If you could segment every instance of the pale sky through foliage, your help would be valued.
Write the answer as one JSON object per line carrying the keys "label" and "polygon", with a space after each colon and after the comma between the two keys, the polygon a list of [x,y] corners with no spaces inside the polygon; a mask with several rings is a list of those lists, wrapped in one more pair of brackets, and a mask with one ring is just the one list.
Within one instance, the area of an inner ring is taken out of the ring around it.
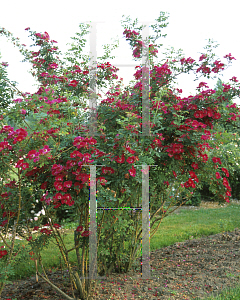
{"label": "pale sky through foliage", "polygon": [[[160,11],[169,12],[168,26],[162,30],[162,34],[167,34],[167,37],[159,39],[155,42],[164,44],[158,51],[159,61],[165,57],[161,54],[167,48],[172,46],[175,50],[182,49],[186,58],[191,57],[198,61],[204,46],[206,46],[209,38],[220,44],[214,51],[221,62],[225,63],[228,61],[222,57],[229,53],[237,59],[232,61],[232,66],[223,72],[224,76],[219,76],[225,83],[233,84],[229,79],[235,76],[240,80],[240,58],[238,37],[236,33],[240,23],[239,13],[237,7],[238,2],[229,0],[227,3],[223,1],[181,1],[177,0],[159,1],[121,1],[117,2],[109,1],[47,1],[43,0],[39,2],[15,0],[17,1],[5,1],[1,3],[0,18],[0,25],[13,33],[15,37],[19,37],[21,43],[25,44],[33,51],[37,51],[38,47],[30,48],[32,41],[24,29],[29,26],[31,30],[43,33],[45,31],[49,33],[50,38],[57,41],[57,45],[63,54],[70,48],[71,39],[79,29],[79,23],[87,21],[106,21],[97,25],[97,56],[104,55],[102,45],[112,43],[111,38],[119,38],[120,43],[119,48],[110,54],[117,56],[111,64],[134,63],[130,47],[123,35],[124,29],[121,25],[120,20],[125,20],[121,15],[130,16],[131,20],[148,21],[154,21],[159,17]],[[8,73],[9,79],[19,82],[18,88],[23,92],[28,92],[32,93],[38,90],[36,82],[28,71],[31,67],[30,63],[21,62],[24,58],[16,47],[11,44],[5,36],[0,36],[0,52],[2,57],[0,62],[9,62]],[[178,87],[183,90],[182,97],[188,96],[195,93],[196,88],[201,81],[208,83],[210,89],[214,89],[217,79],[211,80],[203,77],[197,81],[193,81],[195,76],[190,74],[178,76]],[[123,77],[125,86],[132,78],[135,71],[134,67],[121,67],[117,73],[118,77]],[[89,55],[89,36],[88,34],[85,53]],[[240,99],[236,98],[235,102],[240,105]]]}

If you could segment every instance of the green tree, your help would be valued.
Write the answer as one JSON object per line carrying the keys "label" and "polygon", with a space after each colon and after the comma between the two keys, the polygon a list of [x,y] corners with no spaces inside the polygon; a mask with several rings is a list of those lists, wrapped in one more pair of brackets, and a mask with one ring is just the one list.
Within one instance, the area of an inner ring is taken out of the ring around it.
{"label": "green tree", "polygon": [[[13,86],[17,84],[15,81],[9,81],[8,76],[6,69],[6,67],[9,65],[5,62],[1,62],[3,63],[0,63],[0,106],[1,112],[4,108],[5,109],[7,110],[12,102],[12,100],[14,96],[14,90]],[[1,53],[0,51],[0,59],[2,58]]]}

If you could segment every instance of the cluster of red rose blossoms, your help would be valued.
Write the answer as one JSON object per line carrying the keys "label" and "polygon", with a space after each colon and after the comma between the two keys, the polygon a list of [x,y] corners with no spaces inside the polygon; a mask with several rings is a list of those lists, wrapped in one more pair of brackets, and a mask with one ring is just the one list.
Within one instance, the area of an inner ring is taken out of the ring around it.
{"label": "cluster of red rose blossoms", "polygon": [[[61,171],[66,170],[63,166],[54,164],[52,168],[52,175],[56,175],[54,186],[57,191],[61,191],[66,194],[56,193],[53,199],[54,208],[57,208],[63,204],[67,204],[71,207],[74,203],[70,194],[66,193],[68,189],[72,187],[72,181],[68,181],[62,182],[65,175]],[[3,150],[12,150],[12,147],[10,143],[15,144],[24,140],[28,136],[28,132],[23,128],[17,129],[15,132],[13,127],[9,126],[3,126],[0,132],[2,134],[7,134],[7,138],[4,138],[4,142],[0,142],[0,153],[1,151],[3,156],[8,154]],[[75,187],[80,188],[75,192],[79,193],[79,189],[83,188],[85,183],[89,181],[89,175],[85,173],[81,173],[81,165],[85,162],[93,162],[89,160],[90,154],[83,154],[76,150],[71,153],[70,157],[73,158],[83,159],[82,163],[79,164],[80,168],[73,172],[76,176]],[[69,83],[67,76],[57,76],[44,72],[39,75],[44,78],[53,79],[55,84],[59,81],[62,82],[67,82],[70,87],[76,87],[80,83],[76,80],[71,80]],[[38,151],[34,150],[29,151],[29,152],[25,159],[33,160],[34,162],[39,161],[39,155],[46,155],[50,150],[49,145],[44,145],[44,147]],[[107,69],[108,74],[104,79],[109,79],[118,78],[116,74],[110,74],[119,69],[112,67],[109,62],[96,66],[102,70]],[[78,149],[87,145],[87,143],[91,144],[95,144],[97,140],[79,137],[74,138],[74,144]],[[37,138],[40,134],[46,142],[49,138],[49,137],[61,129],[51,129],[46,131],[46,134],[38,132],[33,133]],[[47,97],[40,97],[39,100],[43,100],[50,105],[56,102],[56,103],[67,102],[67,98],[63,97],[50,101]],[[29,169],[29,163],[20,158],[15,166],[15,167],[24,170]],[[87,230],[83,230],[83,226],[78,226],[76,229],[77,232],[82,232],[81,236],[86,237],[92,233]],[[75,65],[75,71],[71,71],[72,74],[77,74],[82,72],[83,75],[89,75],[89,70],[82,71],[79,66]],[[50,40],[47,31],[44,34],[36,33],[36,36],[46,41]],[[9,216],[10,218],[15,216],[17,212],[8,211],[3,212],[3,218]],[[47,114],[51,117],[55,114],[60,114],[60,110],[53,110],[51,107]],[[51,235],[52,230],[43,227],[40,231],[42,234]],[[36,67],[46,62],[46,60],[36,58],[34,66]],[[4,185],[7,187],[12,188],[16,187],[16,181],[14,180]],[[51,198],[46,199],[48,192],[48,190],[40,200],[50,204]],[[49,88],[44,90],[42,86],[36,94],[40,94],[49,91],[55,93]],[[58,63],[50,63],[48,68],[49,70],[58,68]],[[36,174],[39,170],[34,168],[34,169],[26,174],[26,176],[30,176]],[[0,194],[2,199],[8,199],[12,192]],[[66,167],[73,167],[76,163],[76,161],[68,161]],[[0,253],[0,258],[8,254],[7,250],[2,250]],[[45,182],[41,185],[41,189],[47,189],[47,182]],[[8,223],[8,219],[2,221],[0,227],[4,226]],[[38,56],[41,52],[32,52],[32,57]],[[57,229],[62,227],[56,223],[52,226]],[[22,99],[16,99],[12,101],[19,103],[22,102]],[[21,108],[21,114],[26,114],[26,110]],[[97,178],[104,184],[104,177]],[[40,123],[44,124],[47,118],[40,120]],[[40,226],[34,226],[33,231],[38,230]],[[109,169],[105,167],[102,173],[106,173]],[[57,50],[56,46],[48,50],[53,51]],[[86,81],[84,90],[87,90],[88,83]],[[29,236],[26,240],[30,241],[33,236]],[[38,113],[39,109],[34,109],[34,113]],[[4,205],[2,202],[1,208],[3,211]],[[39,45],[43,44],[40,40],[38,44]],[[0,116],[0,120],[2,120],[4,116]],[[26,100],[27,101],[33,100],[31,98]],[[49,226],[49,223],[48,223],[43,226]],[[82,183],[77,182],[81,179]],[[7,66],[3,62],[2,65]],[[47,158],[51,159],[51,155]],[[48,85],[43,82],[43,85]],[[71,125],[69,122],[67,125]]]}
{"label": "cluster of red rose blossoms", "polygon": [[[94,148],[91,153],[86,153],[82,154],[79,149],[88,149],[97,143],[97,139],[78,136],[74,138],[73,145],[79,150],[74,150],[70,155],[70,159],[66,161],[66,166],[59,164],[53,164],[51,172],[55,179],[54,185],[56,192],[52,199],[47,197],[48,193],[46,190],[48,186],[48,180],[42,183],[40,188],[46,191],[41,200],[46,202],[48,206],[52,202],[55,209],[64,204],[71,206],[75,204],[69,191],[73,185],[77,194],[89,180],[89,174],[82,173],[82,165],[93,162],[91,156],[94,152],[100,157],[105,156],[104,152]],[[166,139],[162,133],[158,134],[158,138],[154,139],[150,146],[153,150],[157,147],[162,150],[167,152],[169,157],[173,157],[176,160],[183,160],[183,154],[186,154],[186,148],[182,141],[184,137],[189,139],[188,132],[192,130],[201,132],[204,128],[204,133],[201,138],[204,141],[211,138],[211,134],[207,127],[213,128],[211,120],[219,120],[221,116],[216,107],[199,110],[196,104],[191,104],[191,96],[187,100],[176,97],[179,101],[172,107],[176,111],[187,109],[190,113],[194,111],[193,115],[195,119],[191,118],[187,118],[184,125],[176,125],[173,120],[170,124],[178,130],[187,132],[170,144],[162,144]],[[16,144],[26,139],[28,132],[22,128],[15,130],[10,126],[3,126],[0,133],[6,136],[3,142],[0,142],[0,151],[3,156],[8,154],[8,150],[12,149],[11,144]],[[172,74],[167,63],[159,67],[156,65],[150,73],[152,81],[150,99],[153,99],[158,86],[168,82],[168,76]],[[26,160],[38,161],[41,156],[47,156],[50,161],[52,157],[51,151],[48,145],[44,145],[39,151],[34,150],[30,150],[25,158],[20,158],[15,166],[23,171],[29,168],[29,164]],[[128,171],[132,177],[136,177],[136,170],[133,164],[138,158],[135,151],[126,144],[125,148],[132,156],[126,158],[126,155],[117,156],[113,159],[120,164],[126,161],[133,166]],[[67,102],[67,98],[63,97],[50,101],[47,96],[40,96],[44,93],[53,95],[54,91],[49,88],[44,89],[42,86],[38,91],[39,99],[50,105],[55,103]],[[196,187],[195,182],[199,182],[198,178],[194,171],[198,168],[198,164],[194,161],[191,165],[193,170],[189,171],[190,178],[186,182],[182,184],[185,188]],[[39,75],[43,78],[53,78],[56,84],[58,81],[67,82],[69,86],[75,87],[80,83],[76,80],[72,80],[68,83],[68,78],[64,76],[58,76],[44,72]],[[231,195],[231,189],[226,177],[230,177],[226,168],[222,168],[222,172],[227,176],[222,178],[220,173],[216,171],[216,179],[222,179],[223,183],[227,190],[224,199],[228,202]],[[216,61],[212,70],[203,65],[196,71],[206,73],[217,72],[222,69],[224,64]],[[198,157],[201,157],[203,162],[208,162],[208,156],[204,152],[206,148],[211,149],[208,143],[204,142],[203,144],[198,144]],[[169,109],[163,101],[158,102],[153,101],[152,109],[157,108],[165,114],[169,114]],[[36,181],[39,173],[46,167],[38,168],[35,167],[24,175],[30,179],[32,175]],[[41,134],[42,138],[46,141],[57,132],[61,129],[51,129]],[[194,97],[202,100],[216,91],[211,90],[207,90]],[[131,110],[131,105],[123,103],[119,100],[114,107],[118,107],[124,110]],[[109,93],[109,97],[101,103],[106,102],[110,104],[114,101],[114,96],[119,96],[121,92]],[[102,167],[102,174],[114,174],[115,170],[110,167]],[[139,40],[133,55],[139,58],[142,45]],[[45,41],[49,41],[49,36],[46,32],[43,35],[37,32],[36,36]],[[60,111],[50,108],[47,113],[50,117],[57,113],[61,119]],[[97,66],[101,68],[108,68],[109,72],[116,70],[108,63]],[[191,58],[181,59],[181,64],[191,64],[195,61]],[[189,147],[187,155],[196,157],[197,154],[195,149]],[[142,84],[140,80],[134,87],[138,91],[141,98]],[[240,115],[232,112],[228,122],[235,121]],[[138,34],[134,31],[124,30],[128,38]],[[58,68],[58,63],[49,63],[49,70],[54,70]],[[103,186],[108,181],[102,176],[97,178]],[[142,69],[137,71],[134,75],[136,79],[140,79],[142,73]],[[35,59],[35,67],[45,62],[47,62],[40,59]],[[10,192],[1,194],[2,200],[7,199],[11,194]],[[40,232],[47,235],[51,234],[51,230],[44,228]],[[138,132],[133,125],[128,125],[125,129],[134,130],[131,132]],[[3,217],[8,215],[13,216],[17,213],[9,211],[4,213]],[[223,93],[229,91],[231,85],[224,85]],[[213,162],[221,165],[220,158],[213,157]],[[12,181],[4,186],[11,187],[15,187],[15,181]],[[79,66],[75,65],[76,70],[72,73],[78,73],[82,72]],[[72,174],[72,180],[64,180],[67,174]],[[197,88],[207,87],[206,83],[201,82]],[[7,254],[6,249],[0,252],[0,258]],[[152,54],[159,52],[150,45]],[[40,52],[32,52],[32,57],[37,57]],[[118,148],[117,137],[115,140],[114,150]],[[230,60],[235,59],[230,54],[225,56]],[[87,230],[80,235],[87,236],[90,234]],[[84,227],[78,226],[77,231],[82,232]],[[4,219],[0,226],[4,226],[8,221]],[[56,229],[60,228],[60,224],[53,224]],[[207,55],[202,55],[199,60],[205,59]],[[229,107],[236,109],[235,103]],[[173,170],[173,175],[177,178],[177,173]],[[22,109],[22,114],[26,114],[26,110]],[[40,123],[44,123],[47,119],[42,119]],[[35,226],[33,230],[38,230],[39,226]],[[90,71],[83,71],[86,76]],[[16,99],[15,102],[21,102],[21,99]],[[1,204],[1,209],[4,210],[4,204]],[[236,77],[231,78],[237,83]],[[40,133],[33,133],[36,136],[40,135]],[[32,98],[26,99],[29,103]],[[100,137],[106,141],[105,136]],[[34,113],[39,112],[36,108]],[[54,47],[49,50],[54,51]],[[170,97],[174,97],[170,92]],[[122,98],[126,98],[126,93]],[[41,39],[38,44],[41,45]],[[149,147],[144,150],[148,151]],[[164,182],[169,185],[168,181]],[[31,235],[28,240],[32,239]]]}

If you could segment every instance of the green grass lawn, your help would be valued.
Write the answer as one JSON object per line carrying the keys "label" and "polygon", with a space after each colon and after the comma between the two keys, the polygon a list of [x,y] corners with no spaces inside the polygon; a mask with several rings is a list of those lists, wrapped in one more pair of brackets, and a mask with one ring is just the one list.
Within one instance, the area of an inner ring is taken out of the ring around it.
{"label": "green grass lawn", "polygon": [[[187,211],[181,211],[179,215],[175,214],[172,214],[164,218],[158,230],[151,240],[150,247],[151,251],[172,245],[177,242],[181,242],[193,238],[199,238],[204,236],[208,236],[213,234],[217,234],[223,231],[233,231],[236,227],[240,228],[240,205],[231,202],[229,206],[215,209],[203,209]],[[57,246],[52,243],[42,252],[43,264],[46,270],[53,270],[60,267],[59,250]],[[19,263],[15,269],[15,275],[10,278],[10,280],[26,278],[35,274],[35,263],[31,260],[29,254],[29,261],[25,262]],[[77,224],[71,223],[65,225],[64,228],[69,230],[67,234],[64,237],[65,244],[68,249],[74,247],[74,228],[76,228]],[[240,299],[240,284],[238,289],[230,290],[226,290],[223,295],[216,298],[205,298],[209,300],[221,300]],[[69,252],[69,260],[72,265],[76,265],[76,256],[75,251]],[[22,245],[27,245],[28,242],[16,240],[16,243]],[[43,271],[39,265],[39,272]],[[153,229],[157,226],[154,224]],[[1,247],[4,243],[0,243]],[[140,257],[140,249],[138,255]],[[81,255],[81,248],[80,250],[80,257]]]}

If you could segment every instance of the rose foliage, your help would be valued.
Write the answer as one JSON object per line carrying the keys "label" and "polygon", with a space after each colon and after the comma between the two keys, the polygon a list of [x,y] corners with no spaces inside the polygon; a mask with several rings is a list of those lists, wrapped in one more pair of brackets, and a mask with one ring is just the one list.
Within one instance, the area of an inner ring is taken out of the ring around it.
{"label": "rose foliage", "polygon": [[[114,73],[118,70],[109,63],[97,64],[97,84],[100,88],[108,80],[111,86],[105,98],[97,108],[97,131],[100,135],[90,136],[89,129],[92,122],[91,112],[87,112],[87,105],[84,101],[87,97],[91,74],[86,63],[86,56],[81,64],[79,60],[84,41],[81,37],[88,32],[81,24],[82,33],[71,49],[72,56],[67,57],[70,66],[58,57],[60,53],[47,33],[41,34],[28,30],[35,43],[40,49],[36,52],[26,50],[26,46],[20,44],[12,37],[12,41],[19,47],[20,51],[33,66],[32,75],[36,77],[40,84],[39,90],[33,94],[19,92],[21,97],[14,100],[15,106],[3,110],[1,117],[2,126],[0,132],[0,175],[3,179],[1,189],[1,235],[7,250],[2,251],[2,260],[6,266],[11,265],[12,256],[16,254],[14,250],[14,236],[10,245],[3,236],[11,228],[27,240],[36,260],[42,267],[41,252],[46,246],[55,241],[69,271],[69,277],[72,284],[72,298],[51,283],[66,299],[89,299],[93,280],[78,278],[87,276],[89,224],[89,205],[90,165],[103,165],[96,168],[97,194],[97,207],[125,208],[141,206],[142,178],[142,165],[158,165],[150,168],[150,228],[158,222],[157,227],[151,231],[151,237],[155,234],[163,218],[167,216],[175,198],[168,197],[174,186],[177,194],[186,191],[190,197],[203,180],[209,179],[212,192],[217,195],[222,202],[228,201],[232,191],[228,181],[229,172],[218,155],[210,161],[207,152],[215,147],[214,140],[218,123],[235,125],[239,119],[239,108],[235,105],[228,105],[231,99],[240,94],[236,76],[230,79],[233,83],[223,84],[223,91],[216,95],[216,91],[209,88],[205,82],[199,82],[196,95],[185,98],[180,97],[181,90],[173,87],[174,78],[180,73],[196,72],[196,76],[203,76],[209,78],[211,73],[219,74],[227,65],[215,59],[210,44],[197,60],[183,57],[170,58],[160,63],[155,63],[154,58],[158,52],[155,42],[162,28],[166,27],[166,15],[161,13],[157,20],[158,24],[152,26],[157,36],[149,38],[150,86],[150,121],[151,135],[142,137],[142,118],[143,70],[147,70],[145,66],[136,68],[134,85],[123,89],[120,82],[114,85],[113,80],[119,78]],[[98,273],[102,275],[107,274],[114,270],[122,273],[130,270],[139,253],[142,231],[140,214],[119,210],[99,210],[97,219],[98,255]],[[60,232],[61,225],[55,222],[57,210],[63,207],[72,208],[79,223],[74,233],[75,248],[67,249]],[[140,33],[142,26],[135,28],[124,25],[124,33],[132,48],[135,59],[141,58],[143,42]],[[48,219],[47,228],[40,228],[40,220],[30,222],[30,208],[40,199]],[[78,272],[73,273],[68,255],[71,250],[76,252]],[[12,34],[1,28],[0,33],[8,37]],[[230,63],[234,58],[230,53],[224,56]],[[15,174],[16,180],[7,180],[11,172]],[[167,209],[163,212],[163,206],[172,199]],[[38,231],[38,236],[33,239],[32,230]],[[37,272],[40,277],[49,282],[45,276]],[[108,49],[103,59],[109,58]],[[15,127],[9,126],[10,121]]]}

